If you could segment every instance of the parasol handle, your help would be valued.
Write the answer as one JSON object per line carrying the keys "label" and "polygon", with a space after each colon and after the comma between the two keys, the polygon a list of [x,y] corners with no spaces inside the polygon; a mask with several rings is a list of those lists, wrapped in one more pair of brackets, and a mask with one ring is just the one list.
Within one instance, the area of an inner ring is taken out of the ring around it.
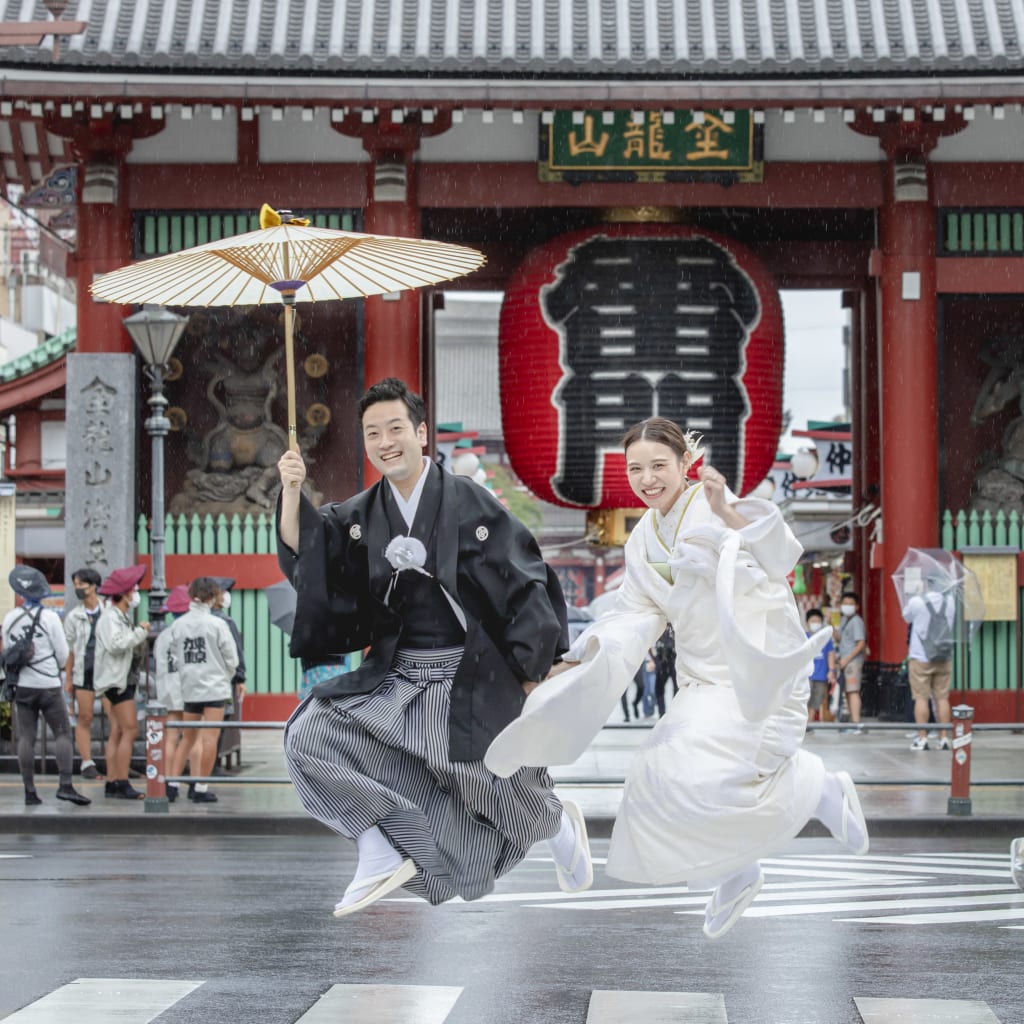
{"label": "parasol handle", "polygon": [[288,429],[288,439],[290,451],[299,452],[299,446],[297,437],[296,393],[294,347],[294,306],[295,298],[294,293],[282,295],[284,306],[285,328],[286,380]]}

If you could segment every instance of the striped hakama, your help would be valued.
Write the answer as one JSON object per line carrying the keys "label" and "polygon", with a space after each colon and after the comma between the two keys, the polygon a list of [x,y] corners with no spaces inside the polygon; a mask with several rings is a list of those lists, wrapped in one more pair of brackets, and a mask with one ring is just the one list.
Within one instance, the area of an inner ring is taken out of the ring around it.
{"label": "striped hakama", "polygon": [[373,692],[325,699],[313,695],[294,712],[285,732],[286,760],[291,777],[306,811],[337,832],[353,840],[375,824],[398,852],[414,861],[420,871],[404,888],[436,905],[456,896],[472,901],[492,891],[495,880],[520,862],[534,844],[558,833],[562,811],[546,769],[526,767],[505,780],[492,775],[481,761],[451,762],[448,755],[450,691],[463,649],[451,648],[439,650],[399,650],[386,677]]}

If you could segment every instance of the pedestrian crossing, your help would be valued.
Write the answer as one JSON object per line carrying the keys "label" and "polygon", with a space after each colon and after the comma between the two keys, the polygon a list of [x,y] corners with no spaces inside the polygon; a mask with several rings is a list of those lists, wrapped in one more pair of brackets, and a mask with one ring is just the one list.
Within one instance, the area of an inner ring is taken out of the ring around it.
{"label": "pedestrian crossing", "polygon": [[[855,857],[843,854],[799,855],[762,859],[767,882],[743,920],[820,917],[849,924],[865,923],[908,927],[913,926],[986,925],[1005,928],[1024,928],[1024,893],[1010,880],[1008,856],[1001,854],[921,851],[917,853]],[[526,890],[496,892],[473,904],[515,904],[531,910],[549,910],[572,914],[636,909],[702,917],[709,892],[684,885],[652,887],[616,886],[613,880],[608,887],[597,887],[580,894],[565,894],[551,888],[530,887]],[[543,879],[542,873],[520,873],[521,884]],[[545,863],[543,858],[535,858],[538,869]],[[393,902],[406,901],[400,895]]]}
{"label": "pedestrian crossing", "polygon": [[[83,978],[64,985],[3,1019],[6,1024],[106,1024],[116,1017],[118,1024],[150,1024],[166,1011],[198,996],[205,982],[191,980]],[[445,1024],[465,989],[460,986],[337,984],[330,986],[307,1010],[298,1009],[293,1024]],[[588,998],[586,1024],[729,1024],[727,1000],[723,994],[713,993],[594,990]],[[850,1024],[1011,1024],[997,1017],[983,1000],[884,998],[854,996],[850,1010]],[[251,1020],[260,1020],[259,1007],[253,1006]]]}

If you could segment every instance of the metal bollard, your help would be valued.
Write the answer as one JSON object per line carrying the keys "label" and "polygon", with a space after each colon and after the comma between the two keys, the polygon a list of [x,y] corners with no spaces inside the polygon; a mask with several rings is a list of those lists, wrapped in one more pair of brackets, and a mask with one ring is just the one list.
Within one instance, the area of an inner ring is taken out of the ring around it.
{"label": "metal bollard", "polygon": [[146,706],[146,793],[143,810],[147,813],[168,813],[170,809],[166,791],[166,741],[167,709],[157,702],[152,702]]}
{"label": "metal bollard", "polygon": [[957,816],[971,816],[972,810],[970,791],[970,770],[972,737],[973,707],[961,704],[952,708],[953,730],[950,796],[948,800],[947,814]]}

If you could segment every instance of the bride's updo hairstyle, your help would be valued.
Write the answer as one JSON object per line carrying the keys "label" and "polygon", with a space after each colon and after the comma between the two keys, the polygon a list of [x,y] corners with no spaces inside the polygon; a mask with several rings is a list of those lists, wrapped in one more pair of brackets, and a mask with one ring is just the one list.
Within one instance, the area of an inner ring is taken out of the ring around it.
{"label": "bride's updo hairstyle", "polygon": [[698,446],[698,440],[693,434],[685,432],[674,422],[664,417],[651,417],[636,424],[627,431],[622,442],[624,451],[628,451],[631,446],[640,441],[649,441],[663,444],[670,448],[680,459],[690,456],[692,462],[697,460],[703,452]]}

